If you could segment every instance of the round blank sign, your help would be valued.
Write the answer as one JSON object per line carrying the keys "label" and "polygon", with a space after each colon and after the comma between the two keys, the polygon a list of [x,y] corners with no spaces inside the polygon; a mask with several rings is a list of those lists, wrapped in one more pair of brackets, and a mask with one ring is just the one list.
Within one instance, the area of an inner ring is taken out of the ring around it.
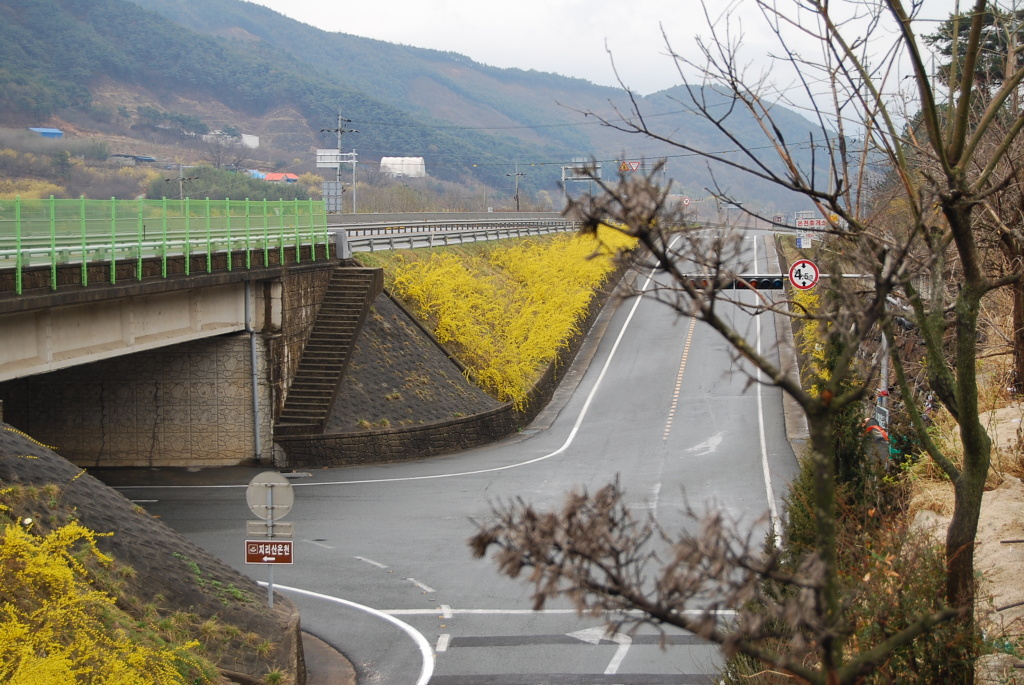
{"label": "round blank sign", "polygon": [[[294,501],[294,493],[291,483],[279,473],[271,471],[258,474],[251,480],[246,492],[247,505],[255,515],[265,520],[277,520],[282,518],[290,511]],[[267,505],[272,504],[272,509]]]}

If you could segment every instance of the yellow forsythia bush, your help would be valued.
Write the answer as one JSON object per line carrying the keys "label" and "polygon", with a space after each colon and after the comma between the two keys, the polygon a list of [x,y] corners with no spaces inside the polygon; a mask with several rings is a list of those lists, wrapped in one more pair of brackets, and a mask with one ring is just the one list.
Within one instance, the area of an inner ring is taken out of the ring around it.
{"label": "yellow forsythia bush", "polygon": [[84,559],[91,559],[105,565],[111,561],[95,547],[95,533],[73,521],[43,536],[35,535],[18,525],[7,524],[0,538],[0,681],[9,685],[97,684],[112,685],[162,685],[209,682],[186,651],[199,645],[195,641],[175,648],[152,646],[133,640],[126,630],[132,621],[114,606],[115,598],[92,587]]}
{"label": "yellow forsythia bush", "polygon": [[[801,321],[796,332],[796,342],[801,352],[805,355],[809,362],[809,366],[806,372],[810,385],[809,389],[812,394],[818,394],[821,389],[819,383],[826,380],[830,377],[830,370],[825,363],[824,354],[825,347],[821,332],[821,321],[811,319]],[[812,290],[803,290],[793,289],[791,309],[797,314],[816,314],[820,305],[820,297]]]}
{"label": "yellow forsythia bush", "polygon": [[505,241],[482,253],[435,251],[422,260],[403,261],[395,269],[392,286],[397,296],[411,304],[420,318],[435,322],[435,335],[441,343],[452,343],[461,351],[460,358],[480,383],[503,401],[511,401],[521,410],[525,405],[529,391],[558,352],[578,330],[594,292],[615,268],[614,254],[634,247],[636,240],[604,226],[596,237],[565,234],[547,238]]}

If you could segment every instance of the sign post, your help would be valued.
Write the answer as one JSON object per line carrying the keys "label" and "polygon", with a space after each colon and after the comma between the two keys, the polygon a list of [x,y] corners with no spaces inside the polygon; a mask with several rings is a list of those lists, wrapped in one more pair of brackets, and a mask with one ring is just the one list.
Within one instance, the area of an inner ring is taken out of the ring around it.
{"label": "sign post", "polygon": [[[269,471],[257,475],[251,480],[246,492],[246,498],[251,511],[265,522],[248,522],[247,533],[260,534],[259,528],[263,528],[266,540],[245,540],[245,563],[262,563],[268,566],[268,605],[273,608],[273,568],[275,564],[282,563],[289,564],[293,563],[293,548],[291,539],[275,539],[275,520],[282,518],[290,511],[294,501],[294,494],[291,483],[278,472]],[[276,534],[278,538],[291,537],[291,525]],[[283,529],[285,525],[278,525],[278,529]]]}

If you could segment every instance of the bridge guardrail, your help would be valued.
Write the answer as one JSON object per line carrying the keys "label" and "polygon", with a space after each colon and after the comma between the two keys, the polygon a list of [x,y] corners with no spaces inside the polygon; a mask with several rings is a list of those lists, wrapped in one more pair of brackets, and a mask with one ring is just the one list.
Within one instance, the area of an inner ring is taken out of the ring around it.
{"label": "bridge guardrail", "polygon": [[[163,258],[162,277],[167,277],[167,258],[187,256],[185,270],[188,276],[194,257],[205,258],[206,271],[212,270],[213,254],[245,250],[245,268],[252,268],[253,255],[267,267],[271,251],[294,247],[294,258],[299,261],[304,246],[312,259],[329,256],[329,240],[324,203],[314,201],[148,200],[65,200],[53,199],[0,201],[0,270],[14,270],[15,294],[22,294],[22,274],[27,267],[50,266],[50,288],[56,291],[58,266],[80,263],[81,285],[89,285],[89,263],[109,262],[109,282],[116,283],[118,260],[137,260],[136,276],[141,281],[143,258]],[[226,260],[227,269],[232,269],[233,260]]]}

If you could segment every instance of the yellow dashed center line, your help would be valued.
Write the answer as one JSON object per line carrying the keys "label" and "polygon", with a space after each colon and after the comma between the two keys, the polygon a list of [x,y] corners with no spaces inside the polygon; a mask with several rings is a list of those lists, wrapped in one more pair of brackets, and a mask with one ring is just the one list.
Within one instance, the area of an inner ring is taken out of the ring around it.
{"label": "yellow dashed center line", "polygon": [[696,318],[691,318],[689,327],[686,338],[673,392],[673,395],[663,436],[663,440],[667,441],[677,407],[681,392],[682,380],[695,327],[696,322]]}

